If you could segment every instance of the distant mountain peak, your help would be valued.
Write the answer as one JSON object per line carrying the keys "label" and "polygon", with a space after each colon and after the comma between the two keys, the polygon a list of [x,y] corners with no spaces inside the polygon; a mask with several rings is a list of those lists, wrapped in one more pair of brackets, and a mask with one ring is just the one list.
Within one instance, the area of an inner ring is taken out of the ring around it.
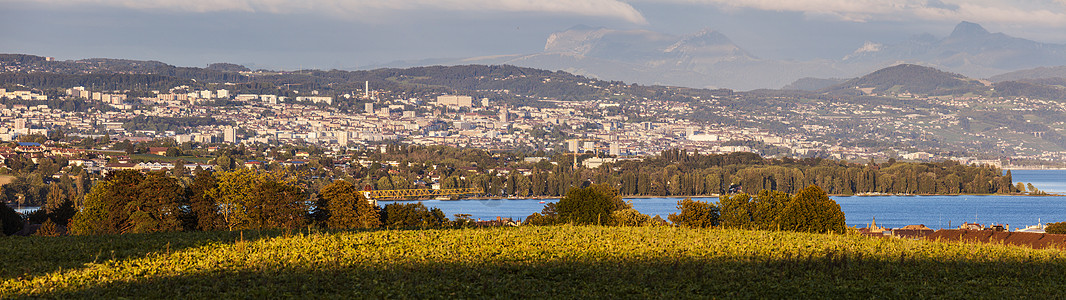
{"label": "distant mountain peak", "polygon": [[590,31],[602,29],[606,28],[604,27],[593,27],[588,25],[580,24],[571,27],[563,31]]}
{"label": "distant mountain peak", "polygon": [[950,36],[951,37],[961,38],[962,37],[972,37],[983,36],[992,34],[980,25],[972,22],[962,21],[956,26]]}
{"label": "distant mountain peak", "polygon": [[705,28],[693,34],[684,36],[678,43],[682,43],[704,45],[731,45],[734,43],[726,36],[719,32],[709,28]]}

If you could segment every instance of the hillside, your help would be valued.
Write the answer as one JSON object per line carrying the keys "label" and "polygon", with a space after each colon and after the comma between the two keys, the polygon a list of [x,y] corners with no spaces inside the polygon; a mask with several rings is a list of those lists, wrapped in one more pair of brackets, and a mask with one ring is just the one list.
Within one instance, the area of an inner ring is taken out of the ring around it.
{"label": "hillside", "polygon": [[989,79],[994,82],[1010,81],[1014,81],[1032,79],[1061,78],[1066,78],[1066,66],[1058,66],[1054,67],[1041,67],[1030,69],[1016,71],[1002,74],[990,77]]}
{"label": "hillside", "polygon": [[1036,250],[998,245],[945,243],[832,235],[736,230],[702,230],[667,227],[527,227],[445,230],[393,230],[295,233],[219,232],[108,236],[0,238],[0,251],[6,254],[0,280],[0,298],[36,297],[55,298],[232,298],[340,297],[347,298],[717,298],[1031,298],[1040,298],[1061,293],[1066,272],[1066,252],[1059,250]]}
{"label": "hillside", "polygon": [[861,77],[849,80],[843,83],[826,88],[822,91],[838,93],[872,88],[872,94],[891,94],[908,92],[914,94],[941,95],[954,94],[964,94],[970,92],[982,93],[989,89],[977,81],[958,74],[941,71],[934,68],[909,64],[901,64],[882,69]]}

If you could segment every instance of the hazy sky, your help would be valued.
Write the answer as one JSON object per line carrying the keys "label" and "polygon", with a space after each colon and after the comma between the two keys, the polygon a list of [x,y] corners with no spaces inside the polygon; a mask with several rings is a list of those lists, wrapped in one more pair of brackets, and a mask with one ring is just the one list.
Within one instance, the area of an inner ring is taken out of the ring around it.
{"label": "hazy sky", "polygon": [[305,68],[347,68],[405,60],[533,53],[542,50],[547,35],[579,24],[624,29],[644,29],[680,35],[708,28],[720,31],[757,57],[781,59],[839,58],[862,46],[864,42],[893,43],[924,32],[945,37],[960,20],[979,23],[990,31],[1049,43],[1066,44],[1066,0],[662,0],[331,0],[0,0],[0,53],[26,53],[69,59],[101,57],[155,60],[181,66],[202,66],[214,62],[233,62],[256,68],[290,69]]}

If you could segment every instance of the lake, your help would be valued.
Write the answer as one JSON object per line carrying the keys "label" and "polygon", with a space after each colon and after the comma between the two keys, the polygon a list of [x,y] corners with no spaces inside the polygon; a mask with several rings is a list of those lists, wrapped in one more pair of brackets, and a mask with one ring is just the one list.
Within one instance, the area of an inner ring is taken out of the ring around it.
{"label": "lake", "polygon": [[1066,170],[1011,170],[1013,182],[1031,183],[1040,190],[1050,193],[1066,194]]}
{"label": "lake", "polygon": [[[835,196],[831,197],[840,205],[849,226],[864,227],[876,216],[878,225],[894,228],[915,224],[923,224],[933,229],[954,228],[964,222],[1008,224],[1013,228],[1050,222],[1066,221],[1066,196],[1033,197],[1029,196]],[[450,218],[459,213],[470,214],[475,218],[492,219],[499,217],[522,219],[535,212],[540,212],[544,205],[541,201],[554,203],[559,199],[535,200],[500,199],[496,200],[463,200],[451,201],[429,200],[423,202],[426,206],[439,208]],[[1011,170],[1015,182],[1031,183],[1038,188],[1049,193],[1066,193],[1066,170]],[[669,214],[678,212],[675,205],[681,198],[667,197],[663,198],[634,198],[628,199],[638,211],[652,216],[659,215],[665,219]],[[695,198],[696,200],[717,202],[717,198]]]}

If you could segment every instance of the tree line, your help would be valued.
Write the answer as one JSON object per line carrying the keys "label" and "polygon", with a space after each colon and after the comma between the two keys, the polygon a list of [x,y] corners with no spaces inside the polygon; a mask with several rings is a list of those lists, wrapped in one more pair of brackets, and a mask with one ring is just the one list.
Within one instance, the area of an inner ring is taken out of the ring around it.
{"label": "tree line", "polygon": [[[754,196],[743,193],[732,195],[722,195],[717,203],[694,200],[688,198],[678,201],[677,212],[667,216],[671,223],[677,226],[696,228],[720,227],[765,230],[780,230],[822,233],[844,233],[846,229],[845,217],[839,206],[818,185],[809,185],[794,195],[778,191],[764,190]],[[631,204],[623,201],[616,188],[605,185],[591,185],[583,188],[572,188],[556,203],[548,203],[540,213],[535,213],[526,218],[526,224],[533,225],[573,224],[584,225],[642,226],[659,226],[668,224],[660,216],[650,217],[633,209]]]}
{"label": "tree line", "polygon": [[[131,170],[114,171],[93,186],[83,199],[65,198],[57,200],[58,204],[43,207],[36,218],[43,219],[37,235],[58,235],[66,233],[77,235],[119,234],[176,231],[240,230],[253,229],[294,229],[312,226],[335,229],[391,227],[419,227],[430,228],[462,225],[466,220],[450,221],[438,208],[427,208],[420,203],[396,203],[379,207],[370,203],[355,186],[345,180],[337,180],[318,190],[308,190],[293,174],[282,172],[264,172],[241,168],[215,172],[199,170],[191,177],[168,176],[165,172],[150,172],[146,174]],[[10,234],[22,229],[21,218],[15,215],[19,221],[10,221],[5,217],[5,233]]]}
{"label": "tree line", "polygon": [[[742,192],[756,194],[763,189],[795,194],[805,186],[818,185],[831,194],[848,195],[870,193],[897,194],[1004,194],[1023,192],[1014,186],[1011,174],[993,166],[964,165],[954,161],[923,163],[889,161],[881,163],[870,162],[865,164],[816,158],[794,159],[790,158],[768,159],[752,153],[702,154],[679,149],[667,150],[639,161],[624,161],[606,164],[596,169],[572,168],[572,156],[558,155],[549,161],[509,164],[516,170],[500,170],[502,166],[489,153],[478,150],[465,151],[454,159],[438,158],[436,153],[448,152],[431,148],[407,147],[398,154],[380,155],[384,159],[396,159],[401,161],[400,165],[357,174],[365,177],[362,184],[381,186],[380,178],[389,177],[391,181],[415,182],[424,175],[428,165],[442,163],[449,168],[433,170],[441,177],[442,187],[479,187],[491,196],[563,196],[571,186],[587,181],[618,187],[622,196],[703,196]],[[476,166],[476,170],[461,170],[463,165]],[[584,154],[578,160],[590,159],[594,154]],[[410,155],[424,159],[408,159],[402,155]],[[528,169],[527,174],[518,173],[519,168]]]}

